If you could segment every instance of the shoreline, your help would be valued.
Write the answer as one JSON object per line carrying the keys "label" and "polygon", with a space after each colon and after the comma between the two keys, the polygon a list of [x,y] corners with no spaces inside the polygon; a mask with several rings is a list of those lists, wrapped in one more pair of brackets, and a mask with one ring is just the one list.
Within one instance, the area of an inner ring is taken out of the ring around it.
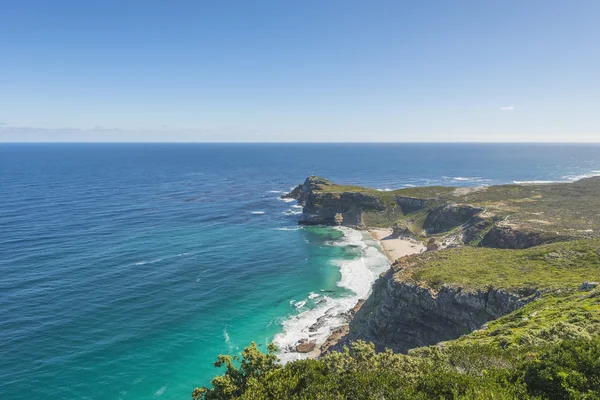
{"label": "shoreline", "polygon": [[407,238],[393,238],[392,236],[393,228],[374,228],[370,229],[367,229],[372,238],[378,241],[384,253],[392,265],[398,258],[410,255],[420,253],[426,250],[426,246],[416,240]]}
{"label": "shoreline", "polygon": [[[328,243],[329,246],[347,248],[348,254],[329,260],[331,264],[339,269],[341,275],[339,280],[336,284],[340,289],[350,291],[346,294],[328,295],[328,290],[315,291],[310,293],[305,300],[315,304],[296,315],[292,314],[282,322],[283,330],[275,336],[273,341],[280,349],[279,358],[284,363],[298,359],[311,358],[318,358],[322,348],[336,336],[340,337],[344,335],[343,329],[352,319],[354,313],[358,310],[357,305],[369,296],[375,281],[381,274],[389,269],[390,263],[375,239],[363,230],[343,226],[330,228],[341,231],[345,234],[339,239]],[[352,258],[346,257],[352,253]]]}
{"label": "shoreline", "polygon": [[[407,238],[391,238],[393,228],[372,228],[367,230],[371,238],[379,243],[382,251],[388,259],[390,267],[399,258],[414,254],[418,254],[426,250],[426,246],[416,240]],[[326,353],[343,339],[349,331],[349,326],[356,313],[360,310],[367,298],[358,300],[358,301],[349,314],[349,322],[332,331],[324,343],[314,349],[310,354],[310,358],[317,358]]]}

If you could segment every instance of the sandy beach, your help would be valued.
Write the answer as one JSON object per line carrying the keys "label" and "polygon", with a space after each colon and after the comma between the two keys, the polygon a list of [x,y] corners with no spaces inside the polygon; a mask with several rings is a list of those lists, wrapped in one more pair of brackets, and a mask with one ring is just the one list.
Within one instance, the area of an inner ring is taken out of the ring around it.
{"label": "sandy beach", "polygon": [[386,255],[392,264],[397,259],[404,256],[425,251],[426,247],[421,243],[414,240],[403,238],[391,238],[392,230],[391,228],[384,229],[383,227],[379,229],[370,229],[369,232],[373,238],[379,240],[382,247]]}

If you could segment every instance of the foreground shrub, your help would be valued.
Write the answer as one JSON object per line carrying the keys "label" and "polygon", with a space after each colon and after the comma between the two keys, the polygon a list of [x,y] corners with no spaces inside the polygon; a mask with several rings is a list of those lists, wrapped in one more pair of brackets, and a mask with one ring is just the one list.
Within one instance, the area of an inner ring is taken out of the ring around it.
{"label": "foreground shrub", "polygon": [[600,338],[589,340],[569,340],[523,351],[519,349],[505,350],[493,345],[465,344],[460,343],[442,348],[432,347],[419,349],[410,355],[394,354],[390,352],[376,353],[373,345],[358,341],[338,353],[330,353],[317,360],[300,360],[282,366],[278,364],[274,346],[269,346],[267,354],[261,353],[253,342],[239,357],[220,356],[214,366],[225,367],[225,374],[212,379],[213,388],[197,388],[192,395],[195,400],[228,399],[252,400],[283,399],[365,399],[369,400],[440,399],[498,400],[519,399],[575,399],[600,400]]}

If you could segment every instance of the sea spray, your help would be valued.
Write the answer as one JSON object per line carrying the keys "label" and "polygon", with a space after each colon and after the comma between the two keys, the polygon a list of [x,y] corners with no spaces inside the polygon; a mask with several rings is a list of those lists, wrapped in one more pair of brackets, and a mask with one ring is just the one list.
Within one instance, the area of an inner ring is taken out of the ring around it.
{"label": "sea spray", "polygon": [[351,259],[331,259],[331,265],[339,268],[340,276],[337,286],[346,290],[336,297],[332,294],[320,296],[310,292],[306,298],[296,302],[290,301],[300,312],[292,315],[282,322],[283,331],[275,336],[274,342],[280,349],[280,359],[285,362],[308,357],[310,355],[296,352],[295,347],[300,340],[307,339],[316,343],[317,347],[323,343],[335,329],[347,323],[348,312],[354,307],[359,300],[367,297],[376,278],[390,266],[387,259],[380,250],[377,243],[368,235],[360,231],[344,227],[333,228],[343,233],[343,237],[334,241],[327,241],[326,245],[343,247],[354,255]]}

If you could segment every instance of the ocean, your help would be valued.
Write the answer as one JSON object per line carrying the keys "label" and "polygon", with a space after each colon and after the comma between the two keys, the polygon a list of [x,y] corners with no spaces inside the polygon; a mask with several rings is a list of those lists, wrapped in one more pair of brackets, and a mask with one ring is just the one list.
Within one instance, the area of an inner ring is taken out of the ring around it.
{"label": "ocean", "polygon": [[279,197],[310,175],[319,175],[340,183],[363,185],[383,190],[426,185],[470,186],[520,182],[571,181],[600,173],[600,146],[595,144],[0,144],[0,397],[6,400],[30,398],[59,399],[187,399],[195,386],[206,385],[218,371],[211,365],[219,353],[237,353],[253,340],[263,348],[272,340],[282,348],[282,360],[294,359],[298,354],[285,351],[298,340],[309,336],[306,328],[327,314],[326,326],[315,334],[319,339],[338,322],[335,316],[368,295],[372,281],[389,266],[376,242],[356,230],[296,226],[300,207],[292,201],[282,201]]}

